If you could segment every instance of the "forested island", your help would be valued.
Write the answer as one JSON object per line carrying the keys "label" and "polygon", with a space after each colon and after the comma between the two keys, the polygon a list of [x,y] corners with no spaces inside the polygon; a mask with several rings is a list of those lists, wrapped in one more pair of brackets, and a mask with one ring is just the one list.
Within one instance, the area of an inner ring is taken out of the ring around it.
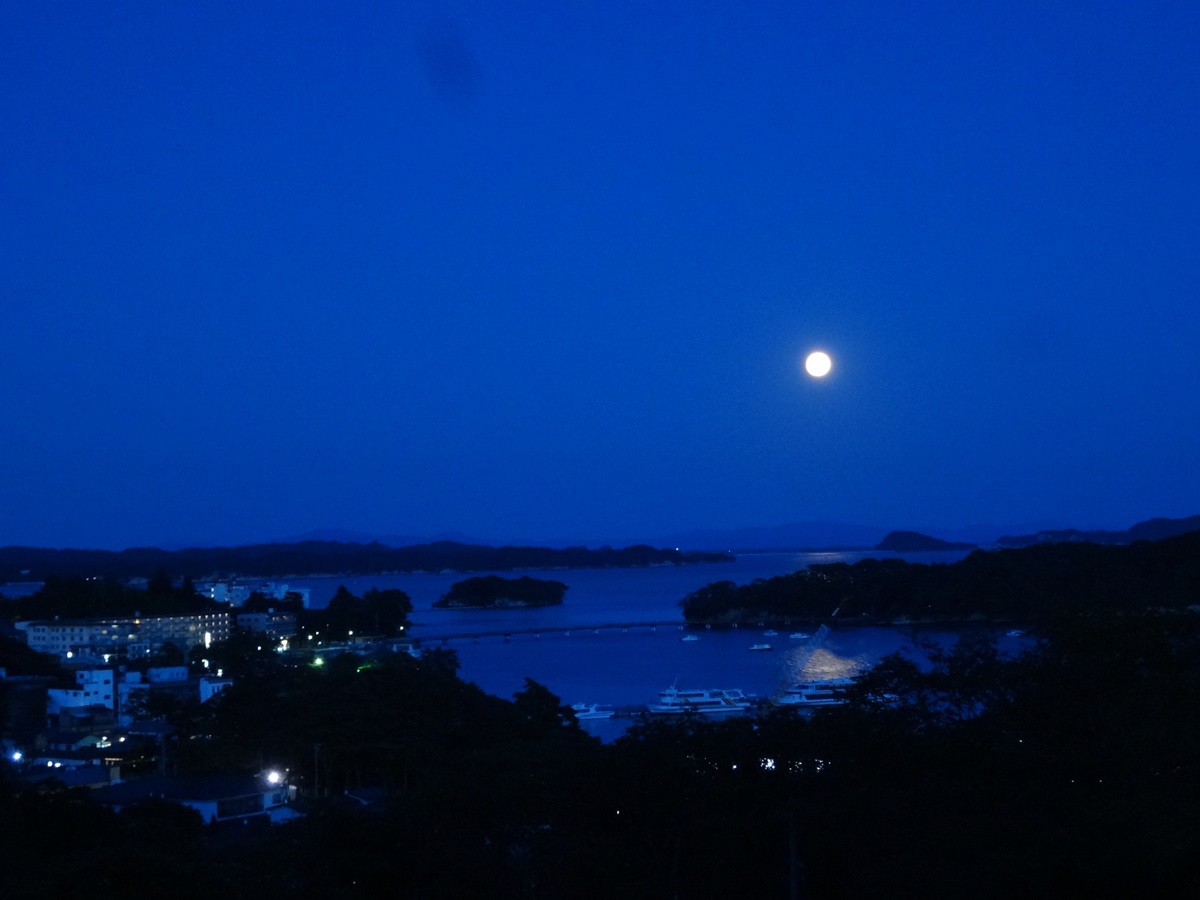
{"label": "forested island", "polygon": [[1081,614],[1116,613],[1153,607],[1178,610],[1200,603],[1200,530],[1179,536],[1123,546],[1082,543],[1041,544],[1018,549],[978,551],[955,563],[926,565],[895,559],[865,559],[853,564],[814,565],[794,573],[739,586],[728,580],[709,584],[680,601],[685,619],[693,623],[823,621],[837,613],[837,618],[877,622],[916,621],[1017,620]]}
{"label": "forested island", "polygon": [[11,547],[0,548],[0,583],[42,581],[51,576],[126,579],[149,578],[157,571],[168,571],[176,577],[207,579],[236,576],[269,578],[286,576],[357,575],[427,571],[509,571],[521,569],[553,569],[631,567],[722,562],[732,558],[728,553],[694,552],[637,545],[621,548],[486,546],[447,541],[396,548],[379,543],[364,544],[329,541],[306,541],[168,551],[155,548],[139,548],[113,551]]}
{"label": "forested island", "polygon": [[454,584],[451,589],[432,605],[436,608],[492,608],[537,607],[562,604],[567,585],[557,581],[537,579],[526,576],[512,580],[492,575],[468,579]]}
{"label": "forested island", "polygon": [[909,531],[892,531],[873,549],[894,552],[931,552],[969,550],[978,549],[977,545],[969,543],[947,541],[917,532]]}

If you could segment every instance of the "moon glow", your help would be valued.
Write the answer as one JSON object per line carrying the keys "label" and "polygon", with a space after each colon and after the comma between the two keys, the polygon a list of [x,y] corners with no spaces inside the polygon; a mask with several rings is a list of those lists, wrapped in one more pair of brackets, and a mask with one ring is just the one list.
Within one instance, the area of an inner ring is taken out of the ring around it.
{"label": "moon glow", "polygon": [[814,351],[807,356],[804,363],[805,370],[811,376],[817,378],[821,378],[827,375],[831,371],[832,365],[832,361],[829,355],[822,351]]}

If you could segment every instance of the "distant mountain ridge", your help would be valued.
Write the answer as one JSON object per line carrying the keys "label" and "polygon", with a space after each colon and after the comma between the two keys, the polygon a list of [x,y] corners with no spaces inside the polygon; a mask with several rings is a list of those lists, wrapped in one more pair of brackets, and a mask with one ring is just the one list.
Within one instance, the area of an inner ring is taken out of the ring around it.
{"label": "distant mountain ridge", "polygon": [[665,535],[649,542],[656,546],[667,546],[698,550],[724,550],[728,551],[830,549],[835,548],[864,548],[873,546],[887,534],[888,528],[829,521],[808,521],[780,525],[725,529],[697,529]]}
{"label": "distant mountain ridge", "polygon": [[1200,514],[1180,519],[1155,518],[1139,522],[1122,531],[1065,529],[1045,531],[1022,535],[1003,535],[996,540],[997,546],[1005,548],[1017,548],[1046,543],[1085,542],[1100,544],[1128,544],[1143,540],[1154,541],[1200,530]]}
{"label": "distant mountain ridge", "polygon": [[446,541],[395,548],[377,542],[369,544],[309,541],[291,544],[265,544],[169,551],[153,548],[134,548],[121,551],[65,550],[24,547],[0,547],[0,582],[43,581],[48,577],[109,577],[118,579],[147,578],[162,570],[173,578],[186,576],[195,579],[233,576],[263,578],[376,574],[394,572],[441,571],[507,571],[523,569],[636,567],[654,565],[676,565],[729,560],[725,554],[659,549],[641,545],[617,549],[608,546],[597,549],[470,545]]}

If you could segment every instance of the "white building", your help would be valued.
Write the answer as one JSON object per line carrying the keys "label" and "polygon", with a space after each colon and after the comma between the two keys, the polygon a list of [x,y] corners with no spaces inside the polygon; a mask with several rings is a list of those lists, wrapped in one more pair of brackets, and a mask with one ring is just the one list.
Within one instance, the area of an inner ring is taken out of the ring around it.
{"label": "white building", "polygon": [[229,638],[231,630],[231,616],[228,610],[176,616],[132,616],[91,619],[61,620],[38,620],[16,623],[16,627],[24,632],[27,644],[35,650],[56,655],[62,660],[97,661],[108,662],[110,657],[142,658],[156,652],[169,643],[186,652],[198,644],[206,645]]}
{"label": "white building", "polygon": [[213,776],[186,779],[158,777],[133,781],[96,790],[92,795],[93,799],[119,809],[152,797],[172,800],[196,810],[206,823],[243,819],[265,815],[274,820],[292,812],[286,805],[295,796],[296,790],[279,774],[272,773],[259,776]]}
{"label": "white building", "polygon": [[290,594],[298,596],[304,609],[309,607],[310,590],[306,588],[291,589],[287,583],[264,582],[254,585],[229,581],[215,582],[202,586],[202,592],[206,592],[211,599],[217,602],[226,603],[236,607],[244,604],[253,593],[258,593],[270,600],[283,601]]}
{"label": "white building", "polygon": [[115,707],[114,700],[116,693],[114,682],[114,671],[110,669],[80,669],[75,672],[76,688],[50,688],[47,692],[47,712],[51,715],[57,715],[66,709],[101,706],[113,711]]}
{"label": "white building", "polygon": [[186,667],[154,667],[147,670],[145,674],[136,671],[126,672],[117,686],[119,703],[118,724],[128,728],[144,717],[147,701],[151,693],[170,694],[181,700],[198,699],[203,704],[234,683],[231,678],[209,677],[191,678]]}
{"label": "white building", "polygon": [[206,702],[233,684],[233,680],[228,678],[219,678],[201,677],[199,680],[199,697],[201,704]]}

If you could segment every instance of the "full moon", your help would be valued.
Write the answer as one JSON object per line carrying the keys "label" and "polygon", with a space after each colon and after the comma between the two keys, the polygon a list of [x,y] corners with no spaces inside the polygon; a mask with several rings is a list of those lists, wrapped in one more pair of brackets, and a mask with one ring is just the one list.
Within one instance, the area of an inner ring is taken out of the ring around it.
{"label": "full moon", "polygon": [[832,361],[830,357],[827,353],[820,351],[816,351],[811,353],[806,357],[804,365],[807,373],[811,376],[818,378],[824,377],[831,371],[832,365]]}

